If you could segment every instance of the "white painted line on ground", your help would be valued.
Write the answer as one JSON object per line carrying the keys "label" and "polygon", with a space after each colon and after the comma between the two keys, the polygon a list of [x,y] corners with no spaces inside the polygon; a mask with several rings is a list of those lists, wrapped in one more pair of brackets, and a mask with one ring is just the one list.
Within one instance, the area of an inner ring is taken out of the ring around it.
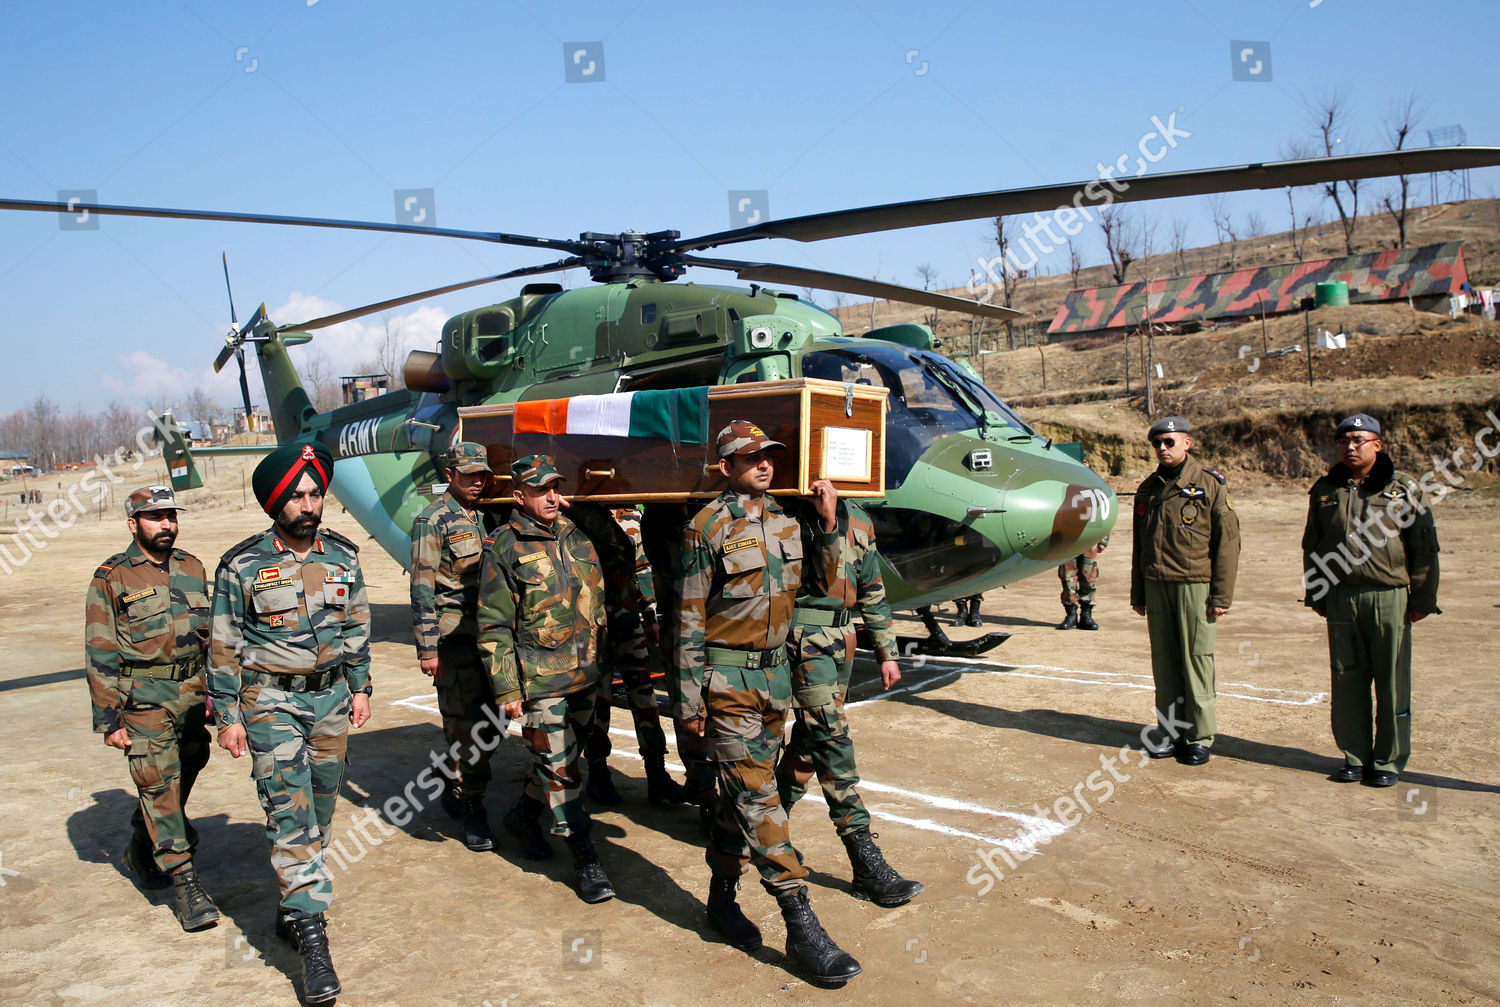
{"label": "white painted line on ground", "polygon": [[[866,805],[872,816],[922,830],[999,846],[1014,852],[1037,853],[1041,847],[1069,829],[1061,823],[1029,814],[985,807],[966,801],[895,787],[862,778],[860,790],[909,799],[941,810],[952,811],[989,819],[1008,819],[1020,826],[1020,831],[1007,838],[998,838],[950,826],[925,818],[912,818],[888,810],[882,805],[867,801]],[[391,704],[440,715],[435,693],[424,693],[393,701]],[[933,687],[933,679],[902,689],[894,690],[882,698],[923,687]],[[641,762],[640,754],[616,747],[612,754]],[[610,734],[634,738],[634,730],[611,726]],[[825,803],[819,791],[815,788],[808,791],[805,799]],[[685,766],[667,761],[666,768],[676,772],[685,772]],[[513,721],[508,725],[508,733],[519,736],[519,725]],[[666,732],[667,745],[677,747],[672,730]]]}

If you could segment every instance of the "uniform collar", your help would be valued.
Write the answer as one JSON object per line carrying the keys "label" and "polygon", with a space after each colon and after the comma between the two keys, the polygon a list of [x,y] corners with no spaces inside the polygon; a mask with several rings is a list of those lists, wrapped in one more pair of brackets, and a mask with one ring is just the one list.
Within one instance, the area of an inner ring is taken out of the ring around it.
{"label": "uniform collar", "polygon": [[533,538],[558,539],[565,527],[566,519],[561,513],[550,528],[543,525],[517,505],[512,512],[509,524],[518,536]]}
{"label": "uniform collar", "polygon": [[[278,553],[286,553],[296,556],[292,551],[280,538],[274,527],[268,532],[272,549]],[[311,552],[326,553],[321,535],[316,534]]]}
{"label": "uniform collar", "polygon": [[449,510],[470,519],[474,518],[474,512],[467,508],[453,496],[451,490],[444,491],[443,500]]}
{"label": "uniform collar", "polygon": [[[1360,481],[1360,486],[1367,491],[1379,491],[1391,482],[1394,476],[1394,463],[1386,452],[1380,451],[1372,468],[1364,479]],[[1341,461],[1334,464],[1328,474],[1330,479],[1340,483],[1348,483],[1356,481],[1353,472]]]}

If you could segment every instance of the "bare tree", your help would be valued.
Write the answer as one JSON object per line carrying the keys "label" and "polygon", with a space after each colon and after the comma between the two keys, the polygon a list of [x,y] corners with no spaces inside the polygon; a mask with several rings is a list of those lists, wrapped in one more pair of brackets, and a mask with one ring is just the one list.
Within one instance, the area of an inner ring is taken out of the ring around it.
{"label": "bare tree", "polygon": [[[1384,124],[1386,141],[1390,149],[1401,150],[1410,134],[1415,130],[1426,113],[1426,107],[1418,102],[1415,92],[1411,92],[1403,99],[1397,100],[1388,112]],[[1397,228],[1396,248],[1404,248],[1407,240],[1407,223],[1409,200],[1410,176],[1401,174],[1398,178],[1394,191],[1387,193],[1382,200],[1384,208],[1392,218]]]}
{"label": "bare tree", "polygon": [[1305,236],[1299,236],[1298,222],[1294,202],[1292,187],[1287,187],[1285,191],[1287,199],[1290,224],[1289,234],[1293,253],[1299,262],[1303,261],[1305,256]]}
{"label": "bare tree", "polygon": [[183,403],[183,407],[191,419],[213,425],[223,423],[226,415],[225,407],[200,387],[194,389]]}
{"label": "bare tree", "polygon": [[[931,290],[938,279],[938,271],[929,263],[923,263],[916,266],[916,271],[922,280],[922,290]],[[939,310],[934,307],[929,315],[924,315],[924,321],[935,335],[938,329]]]}
{"label": "bare tree", "polygon": [[[1005,216],[997,216],[994,220],[995,241],[1000,260],[1003,301],[1007,307],[1013,304],[1019,284],[1020,274],[1012,267],[1011,244],[1015,232],[1007,230]],[[1005,322],[1008,347],[1013,350],[1016,346],[1013,322],[1007,318]]]}
{"label": "bare tree", "polygon": [[1071,275],[1071,283],[1074,288],[1081,287],[1080,274],[1083,267],[1081,256],[1070,236],[1067,241],[1069,256],[1069,268]]}
{"label": "bare tree", "polygon": [[1173,256],[1178,274],[1185,274],[1187,270],[1185,259],[1185,252],[1187,245],[1189,229],[1188,222],[1180,218],[1173,217],[1171,226],[1170,249]]}
{"label": "bare tree", "polygon": [[[1314,143],[1324,157],[1353,152],[1351,113],[1346,97],[1337,89],[1317,98],[1303,101],[1314,136]],[[1344,235],[1346,254],[1354,255],[1354,236],[1358,224],[1359,180],[1331,181],[1321,185],[1321,190],[1335,205]]]}
{"label": "bare tree", "polygon": [[342,404],[341,390],[326,357],[321,352],[313,351],[300,363],[299,372],[314,407],[321,412],[337,407]]}
{"label": "bare tree", "polygon": [[1099,225],[1110,262],[1112,275],[1117,284],[1125,283],[1130,265],[1138,259],[1148,236],[1138,222],[1126,214],[1121,206],[1113,205],[1099,211]]}
{"label": "bare tree", "polygon": [[[1208,196],[1208,205],[1218,244],[1222,248],[1227,242],[1229,251],[1227,266],[1231,271],[1235,268],[1237,253],[1237,236],[1224,194],[1218,193]],[[1217,265],[1223,265],[1221,252]]]}

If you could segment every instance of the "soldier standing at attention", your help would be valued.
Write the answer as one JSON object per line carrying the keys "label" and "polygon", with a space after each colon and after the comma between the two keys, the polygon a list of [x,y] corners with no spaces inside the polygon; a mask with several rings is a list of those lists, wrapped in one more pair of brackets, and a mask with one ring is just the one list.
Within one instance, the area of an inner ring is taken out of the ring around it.
{"label": "soldier standing at attention", "polygon": [[460,442],[450,449],[445,470],[449,488],[417,517],[411,533],[411,571],[410,592],[416,649],[422,672],[434,678],[448,751],[458,752],[457,787],[450,780],[442,804],[451,817],[463,817],[464,844],[473,851],[493,850],[494,837],[482,803],[491,775],[490,761],[494,746],[480,744],[474,733],[479,723],[498,722],[490,681],[479,655],[475,617],[484,534],[475,506],[492,475],[484,447],[474,442]]}
{"label": "soldier standing at attention", "polygon": [[217,922],[220,914],[203,887],[192,863],[198,837],[184,810],[195,781],[209,757],[210,741],[205,724],[205,660],[209,631],[209,605],[205,569],[197,558],[174,546],[179,531],[178,512],[183,509],[168,486],[147,486],[132,492],[126,503],[127,526],[134,540],[125,552],[110,557],[96,571],[87,593],[85,665],[92,703],[94,729],[109,746],[126,752],[129,772],[139,794],[124,862],[147,889],[174,885],[174,909],[183,929],[190,932]]}
{"label": "soldier standing at attention", "polygon": [[329,954],[324,913],[332,902],[332,878],[322,858],[344,772],[349,726],[361,727],[370,717],[369,610],[355,543],[319,525],[334,461],[324,445],[287,443],[268,455],[255,468],[251,485],[274,526],[232,547],[220,561],[215,584],[209,688],[217,718],[219,745],[239,759],[248,749],[281,893],[276,930],[301,953],[304,999],[311,1004],[331,1001],[342,991]]}
{"label": "soldier standing at attention", "polygon": [[[887,864],[870,831],[871,818],[857,790],[859,777],[844,704],[854,664],[856,636],[852,623],[856,608],[873,639],[885,689],[900,681],[897,644],[878,563],[874,527],[868,515],[857,503],[840,499],[837,504],[839,554],[835,578],[825,587],[804,582],[798,594],[792,635],[794,722],[791,738],[776,769],[780,801],[788,817],[815,770],[831,818],[852,865],[854,895],[884,907],[902,906],[925,889],[920,882],[908,881]],[[814,518],[803,521],[804,547],[807,552]]]}
{"label": "soldier standing at attention", "polygon": [[1133,527],[1131,605],[1136,613],[1147,617],[1151,646],[1157,718],[1162,724],[1172,724],[1177,703],[1185,703],[1183,714],[1192,725],[1185,737],[1177,737],[1173,726],[1171,742],[1147,751],[1154,759],[1175,755],[1180,763],[1195,766],[1207,763],[1216,731],[1214,658],[1217,620],[1228,612],[1232,602],[1240,547],[1239,524],[1222,474],[1187,454],[1192,444],[1187,420],[1172,415],[1154,423],[1147,434],[1159,461],[1158,468],[1140,484],[1135,500]]}
{"label": "soldier standing at attention", "polygon": [[1093,631],[1099,628],[1093,617],[1095,590],[1099,574],[1098,556],[1108,547],[1109,539],[1108,534],[1097,545],[1059,565],[1058,573],[1062,586],[1062,603],[1065,610],[1065,620],[1056,627],[1060,630],[1079,629]]}
{"label": "soldier standing at attention", "polygon": [[[1382,427],[1371,415],[1359,414],[1344,419],[1335,430],[1340,460],[1310,489],[1309,510],[1302,542],[1306,604],[1327,621],[1332,679],[1331,715],[1334,738],[1346,761],[1332,779],[1378,787],[1395,786],[1410,753],[1411,624],[1440,612],[1437,603],[1439,568],[1437,535],[1426,497],[1415,479],[1397,469],[1383,449]],[[1376,700],[1373,737],[1370,702],[1372,683]]]}
{"label": "soldier standing at attention", "polygon": [[709,755],[716,768],[721,802],[705,857],[712,872],[707,918],[736,948],[748,951],[761,947],[761,933],[736,904],[737,883],[748,862],[756,867],[766,890],[776,897],[787,926],[786,955],[819,982],[842,983],[861,973],[860,964],[830,939],[811,909],[804,880],[808,875],[790,841],[787,817],[778,797],[775,764],[793,691],[787,640],[791,630],[795,598],[804,576],[828,584],[838,556],[835,488],[822,479],[812,485],[820,527],[813,540],[818,551],[811,570],[804,568],[804,545],[800,525],[767,493],[775,470],[769,449],[785,447],[751,422],[737,419],[718,433],[716,447],[729,488],[697,514],[684,532],[678,656],[679,702],[674,714],[686,732],[706,735]]}
{"label": "soldier standing at attention", "polygon": [[557,484],[563,480],[550,456],[537,454],[520,458],[512,464],[513,494],[517,506],[486,549],[482,564],[478,608],[479,643],[485,666],[493,678],[495,697],[508,718],[522,720],[522,738],[533,757],[522,796],[504,817],[504,828],[519,840],[524,856],[537,861],[553,855],[538,820],[544,810],[550,811],[552,834],[564,837],[572,853],[578,894],[585,902],[598,903],[615,897],[590,838],[591,821],[581,801],[581,757],[592,726],[599,674],[599,650],[605,616],[603,582],[597,553],[589,539],[560,510],[564,502]]}

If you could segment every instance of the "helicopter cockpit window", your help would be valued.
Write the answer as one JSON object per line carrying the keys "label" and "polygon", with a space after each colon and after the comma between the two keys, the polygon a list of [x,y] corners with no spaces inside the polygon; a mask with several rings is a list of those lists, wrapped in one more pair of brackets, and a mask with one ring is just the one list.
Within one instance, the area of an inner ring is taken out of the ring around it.
{"label": "helicopter cockpit window", "polygon": [[940,436],[974,429],[979,423],[971,408],[944,386],[901,348],[888,345],[868,345],[812,352],[802,357],[802,374],[807,377],[889,388],[886,447],[886,484],[891,489],[901,486],[917,460]]}
{"label": "helicopter cockpit window", "polygon": [[1006,424],[1016,428],[1024,433],[1036,436],[1035,431],[1016,413],[987,387],[968,372],[948,359],[935,354],[922,353],[921,356],[940,368],[966,391],[980,402],[988,411],[1000,415]]}

